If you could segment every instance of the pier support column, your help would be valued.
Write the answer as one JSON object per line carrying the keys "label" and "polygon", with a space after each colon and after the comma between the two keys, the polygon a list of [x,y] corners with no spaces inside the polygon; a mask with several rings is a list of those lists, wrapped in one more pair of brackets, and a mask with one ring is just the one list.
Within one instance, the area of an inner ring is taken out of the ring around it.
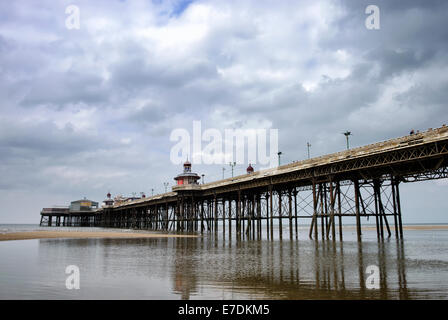
{"label": "pier support column", "polygon": [[273,190],[272,183],[269,187],[269,201],[270,207],[269,209],[270,213],[270,237],[272,241],[273,239]]}
{"label": "pier support column", "polygon": [[396,181],[396,198],[398,213],[399,232],[400,239],[403,239],[403,234],[402,221],[401,206],[399,189],[399,185],[400,181],[398,176],[397,178]]}
{"label": "pier support column", "polygon": [[215,233],[219,232],[218,231],[218,206],[216,194],[215,193],[213,202],[214,208],[214,223]]}
{"label": "pier support column", "polygon": [[340,183],[338,180],[336,183],[337,192],[338,210],[338,215],[339,233],[339,237],[340,241],[343,241],[343,232],[342,227],[343,229],[342,222],[342,211],[341,194]]}
{"label": "pier support column", "polygon": [[282,229],[282,194],[280,190],[277,192],[278,196],[278,211],[279,229],[279,237],[281,241],[282,239],[282,234],[283,236]]}
{"label": "pier support column", "polygon": [[241,208],[241,194],[240,190],[238,190],[237,199],[237,203],[236,220],[236,229],[237,237],[239,237],[241,231],[240,226]]}
{"label": "pier support column", "polygon": [[298,193],[296,188],[295,187],[293,192],[294,196],[294,208],[295,226],[295,238],[298,239],[298,220],[297,203],[297,193]]}
{"label": "pier support column", "polygon": [[357,233],[357,237],[358,241],[361,241],[361,231],[360,212],[359,193],[360,192],[359,187],[359,181],[357,178],[355,181],[354,179],[355,196],[356,224]]}
{"label": "pier support column", "polygon": [[266,200],[266,236],[268,240],[270,237],[270,220],[269,216],[270,208],[270,203],[269,188],[268,191],[267,190],[265,198]]}
{"label": "pier support column", "polygon": [[318,234],[317,225],[318,225],[317,221],[317,217],[318,211],[317,213],[318,201],[318,196],[316,190],[316,183],[314,178],[312,181],[313,205],[313,215],[309,233],[309,239],[313,239],[312,235],[314,230],[314,240],[318,240]]}
{"label": "pier support column", "polygon": [[397,218],[398,214],[397,204],[396,197],[395,184],[395,180],[393,176],[391,176],[391,183],[393,203],[393,212],[394,224],[395,236],[397,240],[399,237],[399,230]]}
{"label": "pier support column", "polygon": [[232,200],[230,197],[228,200],[229,205],[228,206],[228,223],[229,235],[229,239],[231,238],[232,228]]}
{"label": "pier support column", "polygon": [[258,239],[261,239],[262,233],[262,228],[261,211],[261,198],[260,194],[257,194],[257,199],[256,197],[257,205],[257,233]]}
{"label": "pier support column", "polygon": [[200,215],[201,223],[201,235],[204,231],[204,201],[202,198],[201,203],[201,217]]}
{"label": "pier support column", "polygon": [[334,222],[335,209],[334,211],[336,197],[335,195],[336,191],[333,186],[333,182],[331,178],[330,179],[330,185],[329,189],[330,195],[330,216],[329,223],[327,226],[327,240],[329,237],[330,228],[331,230],[332,240],[335,240],[335,220]]}
{"label": "pier support column", "polygon": [[225,200],[223,197],[222,202],[222,227],[223,239],[225,239],[225,232],[226,230],[225,226],[226,222],[225,215],[226,210],[225,209]]}
{"label": "pier support column", "polygon": [[325,221],[327,212],[326,211],[326,207],[325,203],[326,199],[326,193],[325,191],[326,187],[325,183],[319,183],[320,206],[321,226],[321,233],[322,241],[326,240],[325,239]]}
{"label": "pier support column", "polygon": [[292,192],[290,188],[288,191],[288,196],[289,214],[289,228],[290,240],[294,239],[293,238],[293,234],[292,217]]}

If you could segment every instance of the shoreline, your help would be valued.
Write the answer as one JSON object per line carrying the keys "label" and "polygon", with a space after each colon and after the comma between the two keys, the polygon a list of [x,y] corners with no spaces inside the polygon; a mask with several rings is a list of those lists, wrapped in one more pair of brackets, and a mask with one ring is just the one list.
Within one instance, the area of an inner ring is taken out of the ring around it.
{"label": "shoreline", "polygon": [[163,234],[165,233],[148,233],[126,232],[114,232],[92,231],[21,231],[23,232],[0,233],[0,241],[22,240],[41,239],[84,239],[117,238],[124,239],[147,238],[197,238],[197,235]]}
{"label": "shoreline", "polygon": [[[196,238],[200,235],[188,234],[179,234],[139,232],[126,232],[104,231],[80,231],[50,230],[44,230],[40,231],[22,231],[7,233],[0,233],[0,241],[24,240],[41,239],[96,239],[107,238],[124,239],[147,238]],[[448,225],[403,225],[403,230],[413,231],[414,230],[448,230]],[[373,225],[365,225],[361,227],[365,230],[374,230],[377,228]],[[357,226],[353,226],[343,226],[344,229],[355,230]],[[394,226],[390,226],[391,231],[394,230]]]}

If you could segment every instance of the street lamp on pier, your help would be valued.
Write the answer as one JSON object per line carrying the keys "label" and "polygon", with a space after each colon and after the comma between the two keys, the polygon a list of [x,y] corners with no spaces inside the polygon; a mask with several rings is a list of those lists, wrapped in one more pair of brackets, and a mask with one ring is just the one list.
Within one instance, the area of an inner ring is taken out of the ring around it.
{"label": "street lamp on pier", "polygon": [[230,167],[231,166],[232,173],[232,177],[233,179],[234,167],[236,166],[236,162],[229,162]]}
{"label": "street lamp on pier", "polygon": [[307,143],[308,157],[309,160],[310,158],[310,149],[311,145],[308,141]]}
{"label": "street lamp on pier", "polygon": [[343,133],[346,137],[347,149],[348,151],[350,147],[349,146],[349,136],[353,134],[349,131],[347,131]]}

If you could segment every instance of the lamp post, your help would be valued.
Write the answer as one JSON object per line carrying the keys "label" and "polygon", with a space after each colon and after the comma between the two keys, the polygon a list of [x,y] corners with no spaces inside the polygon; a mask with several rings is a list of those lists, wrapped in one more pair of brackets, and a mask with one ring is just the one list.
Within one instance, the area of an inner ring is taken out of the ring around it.
{"label": "lamp post", "polygon": [[348,151],[349,149],[349,136],[353,134],[349,131],[347,131],[343,133],[346,137],[347,149]]}
{"label": "lamp post", "polygon": [[152,195],[153,197],[154,195],[154,188],[151,189]]}
{"label": "lamp post", "polygon": [[167,182],[162,183],[164,184],[165,190],[165,194],[167,192],[167,188],[169,185],[169,183]]}
{"label": "lamp post", "polygon": [[236,166],[236,162],[231,163],[233,162],[229,162],[230,167],[231,165],[232,175],[232,179],[233,177],[234,167]]}
{"label": "lamp post", "polygon": [[222,171],[222,178],[224,181],[224,173],[225,169],[223,166]]}
{"label": "lamp post", "polygon": [[201,177],[202,175],[202,184],[204,184],[204,176],[206,175],[202,174]]}
{"label": "lamp post", "polygon": [[308,157],[309,160],[310,158],[310,149],[311,145],[308,141],[307,143]]}
{"label": "lamp post", "polygon": [[278,166],[282,165],[281,164],[281,158],[282,152],[279,152],[277,153],[278,157]]}

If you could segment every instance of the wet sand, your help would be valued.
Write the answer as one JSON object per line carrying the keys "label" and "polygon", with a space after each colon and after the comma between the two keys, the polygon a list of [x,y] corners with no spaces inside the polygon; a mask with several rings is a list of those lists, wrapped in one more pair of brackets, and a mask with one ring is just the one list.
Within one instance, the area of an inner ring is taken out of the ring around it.
{"label": "wet sand", "polygon": [[[403,230],[448,230],[448,225],[403,225]],[[375,230],[377,226],[367,225],[362,225],[362,229],[369,230]],[[346,229],[356,229],[356,226],[347,226]],[[389,222],[390,229],[394,231],[394,226]],[[386,228],[385,224],[383,227]]]}
{"label": "wet sand", "polygon": [[100,232],[94,231],[90,232],[78,231],[30,231],[28,232],[22,232],[8,233],[0,234],[0,241],[15,240],[41,239],[62,238],[167,238],[190,237],[199,237],[194,235],[162,234],[164,233],[148,233],[126,232]]}
{"label": "wet sand", "polygon": [[[116,232],[86,231],[22,231],[24,232],[0,233],[0,241],[15,240],[41,239],[70,238],[86,238],[84,239],[93,238],[170,238],[193,237],[199,237],[195,235],[173,234],[161,233],[124,232]],[[404,225],[402,230],[448,230],[448,225]],[[375,230],[377,227],[370,225],[364,225],[361,229],[368,230]],[[344,226],[344,229],[356,229],[356,226]],[[394,230],[394,226],[391,225],[389,229]]]}
{"label": "wet sand", "polygon": [[448,225],[418,225],[414,226],[403,226],[403,229],[406,230],[448,230]]}

